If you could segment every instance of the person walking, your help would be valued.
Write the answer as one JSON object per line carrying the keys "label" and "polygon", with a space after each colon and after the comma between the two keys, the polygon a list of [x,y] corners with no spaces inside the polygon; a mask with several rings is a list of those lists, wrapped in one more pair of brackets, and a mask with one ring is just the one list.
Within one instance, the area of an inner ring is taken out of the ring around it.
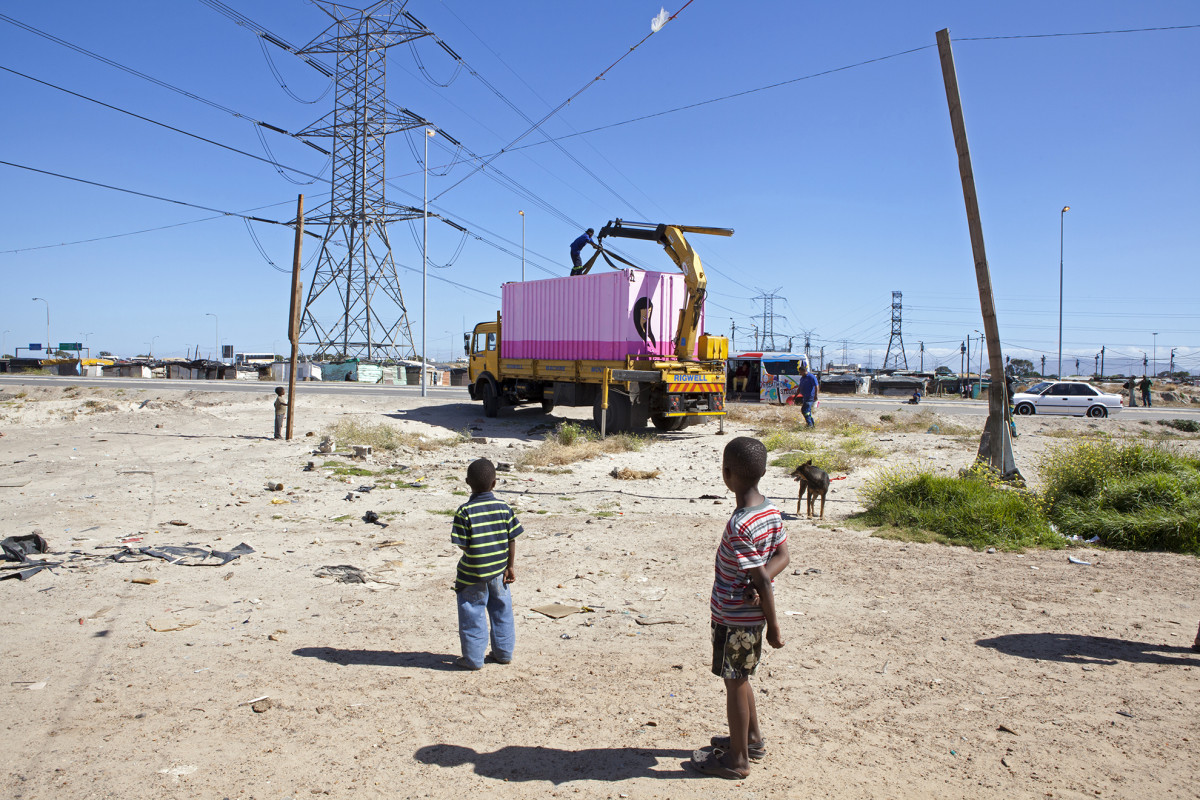
{"label": "person walking", "polygon": [[817,401],[817,395],[819,383],[815,375],[811,374],[808,369],[807,364],[802,362],[799,366],[798,371],[799,377],[796,396],[800,401],[801,410],[808,428],[816,427],[812,412]]}
{"label": "person walking", "polygon": [[1152,406],[1151,399],[1151,391],[1152,381],[1146,375],[1142,378],[1137,385],[1140,390],[1143,405],[1148,408]]}

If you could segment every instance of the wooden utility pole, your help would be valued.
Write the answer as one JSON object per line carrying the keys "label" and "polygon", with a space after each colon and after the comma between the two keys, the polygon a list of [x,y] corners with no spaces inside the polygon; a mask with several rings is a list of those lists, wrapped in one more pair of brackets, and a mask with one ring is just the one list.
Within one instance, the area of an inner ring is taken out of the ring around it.
{"label": "wooden utility pole", "polygon": [[989,412],[978,451],[978,459],[987,458],[991,466],[1006,480],[1022,480],[1012,453],[1010,433],[1006,421],[1007,398],[1003,358],[977,197],[948,28],[936,34],[950,117],[958,159],[976,275],[991,372],[991,383],[989,391]]}
{"label": "wooden utility pole", "polygon": [[293,436],[293,429],[295,405],[295,388],[298,354],[298,343],[301,306],[301,256],[304,222],[304,196],[300,193],[297,205],[295,238],[288,334],[291,346],[289,365],[288,388],[288,404],[285,440],[291,440]]}

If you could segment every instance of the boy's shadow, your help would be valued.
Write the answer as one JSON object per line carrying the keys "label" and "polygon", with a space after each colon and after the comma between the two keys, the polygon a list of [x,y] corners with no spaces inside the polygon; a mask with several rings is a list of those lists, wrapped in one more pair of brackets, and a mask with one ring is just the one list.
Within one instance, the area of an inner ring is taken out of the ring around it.
{"label": "boy's shadow", "polygon": [[291,652],[296,656],[314,658],[340,665],[365,665],[391,667],[406,667],[422,669],[449,671],[463,671],[454,664],[456,656],[423,652],[403,652],[380,650],[342,649],[327,647],[300,647]]}
{"label": "boy's shadow", "polygon": [[1200,666],[1200,656],[1189,647],[1134,641],[1105,637],[1043,632],[1039,633],[1009,634],[977,640],[978,646],[994,649],[1007,655],[1040,660],[1084,664],[1114,664],[1120,661],[1161,665]]}
{"label": "boy's shadow", "polygon": [[655,769],[660,759],[682,760],[691,757],[691,751],[654,748],[594,748],[575,751],[544,747],[507,746],[493,752],[481,753],[463,745],[437,744],[419,748],[413,756],[422,763],[450,768],[471,762],[477,775],[498,780],[517,781],[546,781],[556,785],[575,780],[617,781],[635,778],[678,779],[688,774],[683,768]]}

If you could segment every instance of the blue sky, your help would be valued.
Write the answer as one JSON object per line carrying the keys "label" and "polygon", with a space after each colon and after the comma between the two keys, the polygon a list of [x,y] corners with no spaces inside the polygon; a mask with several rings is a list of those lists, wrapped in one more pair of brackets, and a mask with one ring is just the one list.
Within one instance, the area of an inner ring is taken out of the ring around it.
{"label": "blue sky", "polygon": [[[692,241],[710,272],[709,331],[728,333],[737,325],[737,348],[752,346],[763,308],[753,298],[778,289],[776,332],[878,366],[889,341],[891,291],[903,291],[903,334],[909,363],[958,367],[960,341],[983,326],[934,32],[951,29],[1005,354],[1056,363],[1060,208],[1070,205],[1064,220],[1064,371],[1089,373],[1102,345],[1109,373],[1138,369],[1144,352],[1164,370],[1172,347],[1179,365],[1200,373],[1200,28],[1122,34],[972,40],[984,38],[1200,25],[1194,2],[694,2],[635,50],[661,3],[615,0],[604,4],[411,0],[406,7],[457,53],[470,68],[461,70],[432,40],[394,48],[389,55],[388,98],[433,122],[473,153],[489,157],[531,127],[471,71],[535,120],[584,88],[561,112],[486,169],[459,183],[472,169],[442,138],[430,148],[432,206],[478,235],[446,267],[431,270],[427,348],[432,358],[459,354],[463,327],[494,316],[501,282],[521,278],[521,210],[526,212],[527,277],[564,276],[568,243],[584,228],[616,218],[735,228],[731,239],[698,236]],[[54,342],[86,338],[93,350],[178,355],[213,350],[216,313],[221,340],[240,351],[285,351],[289,276],[265,262],[241,220],[0,165],[4,349],[45,340],[45,305]],[[328,201],[328,183],[295,186],[271,165],[206,144],[0,70],[7,110],[0,160],[222,210],[284,220],[304,192],[307,208]],[[9,0],[3,14],[251,118],[297,131],[330,111],[332,95],[308,105],[281,90],[256,36],[198,0],[103,4]],[[247,152],[268,156],[251,122],[165,89],[0,20],[0,65]],[[319,35],[328,19],[309,2],[227,4],[294,45]],[[387,168],[390,200],[420,205],[420,135],[392,137]],[[286,51],[267,47],[288,90],[306,101],[322,97],[329,81]],[[327,177],[325,157],[291,138],[264,133],[273,159]],[[420,226],[394,225],[391,240],[400,266],[420,271]],[[254,223],[267,256],[285,271],[291,264],[291,230]],[[429,261],[445,266],[462,243],[451,228],[430,224]],[[420,275],[401,270],[403,290],[418,347],[421,329]],[[625,241],[620,250],[653,270],[672,267],[655,245]],[[919,48],[924,49],[805,80],[795,79]]]}

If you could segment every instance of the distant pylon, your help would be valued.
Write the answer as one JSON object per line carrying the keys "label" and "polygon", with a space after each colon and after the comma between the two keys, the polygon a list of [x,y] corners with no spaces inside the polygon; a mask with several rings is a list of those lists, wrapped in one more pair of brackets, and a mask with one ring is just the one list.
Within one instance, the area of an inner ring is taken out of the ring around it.
{"label": "distant pylon", "polygon": [[895,369],[908,369],[902,337],[902,292],[893,290],[891,309],[891,332],[887,349],[882,366],[883,370],[889,368],[889,360],[893,362]]}
{"label": "distant pylon", "polygon": [[[386,100],[386,48],[429,35],[429,30],[412,25],[396,5],[382,0],[361,11],[323,0],[314,3],[335,21],[299,54],[332,54],[336,60],[334,111],[302,132],[305,136],[333,138],[331,199],[327,211],[309,217],[308,222],[327,226],[303,312],[300,341],[314,348],[312,355],[387,360],[411,357],[415,354],[409,322],[387,233],[387,223],[422,217],[422,210],[390,203],[385,198],[385,137],[391,133],[428,126],[428,122],[407,111],[389,109]],[[374,12],[386,5],[392,9],[375,17]]]}
{"label": "distant pylon", "polygon": [[775,319],[787,319],[783,316],[774,314],[774,303],[775,299],[787,300],[778,294],[779,288],[769,293],[760,289],[761,294],[751,299],[763,301],[763,322],[761,346],[762,351],[777,351],[775,327]]}

